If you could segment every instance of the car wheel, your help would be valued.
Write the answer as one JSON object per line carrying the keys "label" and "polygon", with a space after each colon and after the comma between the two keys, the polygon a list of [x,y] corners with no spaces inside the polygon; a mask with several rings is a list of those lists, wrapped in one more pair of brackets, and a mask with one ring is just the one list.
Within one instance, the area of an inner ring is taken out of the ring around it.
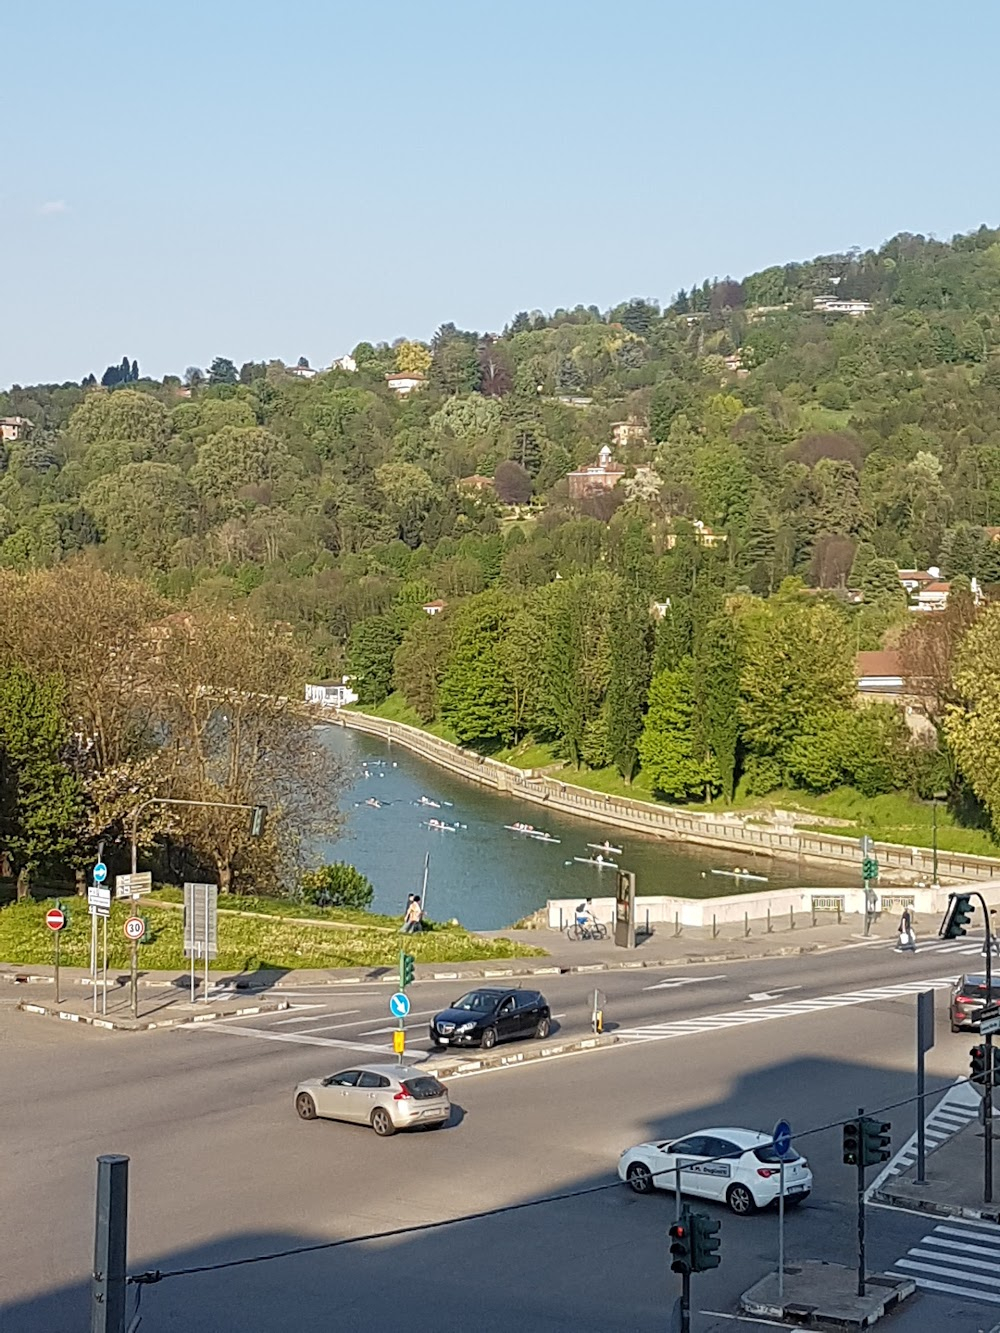
{"label": "car wheel", "polygon": [[483,1050],[489,1050],[493,1048],[497,1041],[497,1032],[495,1027],[489,1027],[482,1033],[481,1046]]}
{"label": "car wheel", "polygon": [[785,1207],[799,1207],[809,1196],[810,1191],[805,1192],[790,1196],[786,1194],[785,1203]]}
{"label": "car wheel", "polygon": [[295,1107],[300,1118],[304,1120],[312,1120],[316,1118],[316,1109],[315,1104],[312,1098],[309,1094],[302,1092],[296,1098]]}
{"label": "car wheel", "polygon": [[627,1182],[633,1191],[639,1194],[651,1193],[654,1187],[653,1177],[651,1171],[645,1164],[637,1162],[630,1165],[627,1171]]}
{"label": "car wheel", "polygon": [[551,1029],[550,1019],[547,1017],[543,1017],[537,1023],[534,1034],[537,1039],[542,1040],[547,1038]]}
{"label": "car wheel", "polygon": [[748,1215],[756,1211],[756,1203],[751,1193],[747,1187],[741,1184],[733,1184],[727,1192],[727,1202],[731,1210],[738,1215]]}
{"label": "car wheel", "polygon": [[389,1114],[383,1107],[376,1107],[371,1114],[371,1127],[378,1137],[391,1137],[395,1132],[395,1127]]}

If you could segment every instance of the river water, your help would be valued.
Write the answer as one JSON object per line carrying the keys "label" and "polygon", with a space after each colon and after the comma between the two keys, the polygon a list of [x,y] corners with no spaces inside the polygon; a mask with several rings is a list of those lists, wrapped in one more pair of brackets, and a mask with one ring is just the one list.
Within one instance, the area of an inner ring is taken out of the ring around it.
{"label": "river water", "polygon": [[[739,852],[735,853],[621,831],[494,792],[458,778],[403,749],[363,733],[333,726],[323,728],[323,739],[345,764],[350,781],[340,805],[345,819],[338,839],[319,845],[323,859],[351,862],[375,885],[374,911],[401,913],[408,893],[420,891],[426,852],[430,855],[426,908],[433,920],[457,918],[469,929],[502,929],[544,905],[547,899],[614,894],[615,872],[572,860],[597,855],[586,844],[608,841],[624,850],[610,859],[636,874],[636,894],[705,897],[737,893],[742,885],[731,877],[712,875],[711,870],[740,867],[768,877],[768,883],[746,882],[747,892],[772,887],[834,887],[846,884],[845,870]],[[561,840],[545,844],[503,828],[514,823],[532,824]],[[461,826],[451,833],[427,828],[430,818]],[[439,809],[418,804],[422,796],[439,803]],[[379,809],[365,803],[377,799]]]}

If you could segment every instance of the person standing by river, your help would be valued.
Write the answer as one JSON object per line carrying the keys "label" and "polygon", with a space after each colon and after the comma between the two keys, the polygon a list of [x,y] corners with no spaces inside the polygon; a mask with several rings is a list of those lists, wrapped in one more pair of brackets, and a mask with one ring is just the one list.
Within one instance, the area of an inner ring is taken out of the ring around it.
{"label": "person standing by river", "polygon": [[422,933],[422,921],[423,911],[419,895],[411,895],[404,918],[403,933]]}

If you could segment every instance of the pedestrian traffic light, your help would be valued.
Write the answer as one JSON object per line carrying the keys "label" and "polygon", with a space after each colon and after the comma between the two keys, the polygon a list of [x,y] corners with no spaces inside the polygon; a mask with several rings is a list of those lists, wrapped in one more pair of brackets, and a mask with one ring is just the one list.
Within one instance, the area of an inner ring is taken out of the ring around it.
{"label": "pedestrian traffic light", "polygon": [[860,1123],[855,1121],[845,1123],[843,1130],[843,1161],[845,1165],[857,1166],[861,1159],[862,1151],[862,1140]]}
{"label": "pedestrian traffic light", "polygon": [[949,897],[949,904],[939,932],[940,937],[946,939],[955,939],[968,933],[965,928],[970,922],[973,910],[970,893],[951,893]]}
{"label": "pedestrian traffic light", "polygon": [[878,861],[873,857],[867,856],[863,858],[862,867],[862,873],[864,881],[869,881],[878,879],[879,872]]}
{"label": "pedestrian traffic light", "polygon": [[867,1117],[862,1120],[862,1138],[863,1166],[868,1167],[888,1160],[891,1154],[891,1123],[881,1122]]}
{"label": "pedestrian traffic light", "polygon": [[251,838],[257,839],[263,835],[267,813],[267,807],[260,805],[252,807],[251,813],[250,834]]}
{"label": "pedestrian traffic light", "polygon": [[691,1267],[693,1272],[703,1272],[718,1267],[722,1261],[719,1252],[721,1242],[720,1238],[721,1224],[704,1214],[695,1213],[689,1216],[691,1247]]}
{"label": "pedestrian traffic light", "polygon": [[687,1214],[680,1221],[676,1222],[669,1227],[669,1235],[671,1239],[670,1251],[672,1258],[671,1271],[686,1275],[692,1272],[692,1246],[691,1235],[687,1222]]}
{"label": "pedestrian traffic light", "polygon": [[415,965],[415,960],[413,956],[401,950],[399,958],[399,986],[401,991],[414,981]]}

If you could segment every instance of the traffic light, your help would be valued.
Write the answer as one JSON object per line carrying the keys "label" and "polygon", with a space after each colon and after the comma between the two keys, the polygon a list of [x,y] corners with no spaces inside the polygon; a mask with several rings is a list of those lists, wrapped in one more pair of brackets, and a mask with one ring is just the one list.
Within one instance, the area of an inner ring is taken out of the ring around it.
{"label": "traffic light", "polygon": [[996,1085],[997,1069],[1000,1065],[1000,1046],[988,1046],[981,1042],[979,1046],[975,1046],[968,1052],[971,1057],[972,1081],[979,1088],[984,1088],[987,1081],[987,1050],[993,1050],[993,1081]]}
{"label": "traffic light", "polygon": [[973,910],[970,893],[954,893],[949,895],[949,904],[946,914],[939,931],[939,937],[946,939],[955,939],[968,933],[965,928],[970,922]]}
{"label": "traffic light", "polygon": [[681,1221],[673,1223],[669,1229],[669,1235],[671,1239],[670,1251],[672,1258],[671,1271],[686,1275],[692,1272],[692,1242],[691,1233],[687,1224],[686,1212]]}
{"label": "traffic light", "polygon": [[718,1267],[722,1261],[719,1253],[721,1224],[704,1214],[695,1213],[689,1216],[691,1245],[691,1268],[693,1272],[703,1272]]}
{"label": "traffic light", "polygon": [[862,1138],[860,1122],[855,1121],[845,1123],[843,1130],[843,1161],[845,1165],[857,1166],[861,1159],[862,1149]]}
{"label": "traffic light", "polygon": [[882,1122],[866,1117],[862,1122],[862,1140],[863,1166],[868,1167],[888,1160],[891,1154],[890,1137],[891,1126],[890,1122]]}
{"label": "traffic light", "polygon": [[879,873],[878,861],[873,857],[867,856],[863,858],[862,867],[862,874],[865,881],[877,880]]}
{"label": "traffic light", "polygon": [[415,960],[413,956],[401,950],[399,958],[399,986],[402,991],[414,981],[415,967]]}
{"label": "traffic light", "polygon": [[267,813],[267,807],[260,805],[252,807],[251,813],[250,834],[251,838],[257,839],[263,835]]}

